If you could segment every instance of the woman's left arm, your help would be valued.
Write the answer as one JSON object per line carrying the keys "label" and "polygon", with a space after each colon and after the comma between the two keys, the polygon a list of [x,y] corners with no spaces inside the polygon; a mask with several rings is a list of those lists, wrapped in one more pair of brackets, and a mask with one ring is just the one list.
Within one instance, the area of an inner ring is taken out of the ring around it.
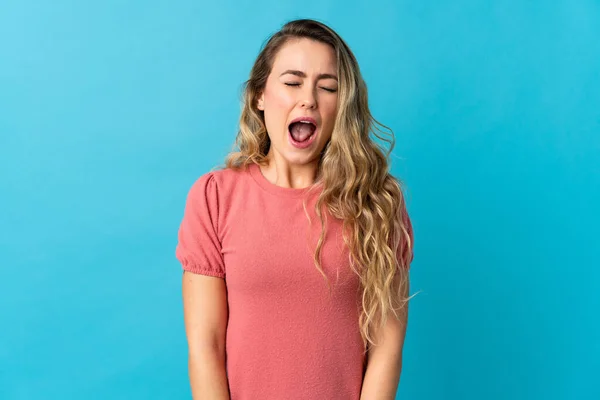
{"label": "woman's left arm", "polygon": [[375,335],[377,346],[371,346],[367,355],[367,366],[361,392],[360,400],[394,400],[397,392],[402,365],[402,352],[406,330],[408,311],[408,305],[407,303],[404,315],[399,319],[392,314],[389,317],[384,327],[380,329]]}

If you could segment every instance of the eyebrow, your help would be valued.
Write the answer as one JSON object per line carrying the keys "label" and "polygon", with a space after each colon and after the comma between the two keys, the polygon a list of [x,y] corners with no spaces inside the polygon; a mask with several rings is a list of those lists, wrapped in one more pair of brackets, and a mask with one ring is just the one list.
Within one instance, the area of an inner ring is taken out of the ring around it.
{"label": "eyebrow", "polygon": [[[289,74],[297,76],[302,78],[306,78],[307,77],[305,73],[301,71],[297,70],[285,70],[280,76],[280,77],[284,75]],[[317,76],[317,80],[324,79],[333,79],[337,81],[338,80],[337,76],[332,74],[324,73],[325,74],[320,74]]]}

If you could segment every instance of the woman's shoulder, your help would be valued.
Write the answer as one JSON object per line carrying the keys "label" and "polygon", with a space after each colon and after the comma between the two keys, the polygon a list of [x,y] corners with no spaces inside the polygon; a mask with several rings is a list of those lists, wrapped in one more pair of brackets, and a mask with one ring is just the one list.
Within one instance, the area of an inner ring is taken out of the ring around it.
{"label": "woman's shoulder", "polygon": [[211,169],[211,170],[204,173],[197,178],[193,186],[211,190],[212,191],[218,191],[221,195],[235,189],[236,187],[240,186],[249,173],[248,169],[247,167],[236,169],[219,166]]}
{"label": "woman's shoulder", "polygon": [[240,179],[244,179],[248,172],[248,167],[234,168],[230,168],[222,166],[218,166],[205,173],[201,178],[214,180],[219,186],[230,186],[234,185],[238,183]]}

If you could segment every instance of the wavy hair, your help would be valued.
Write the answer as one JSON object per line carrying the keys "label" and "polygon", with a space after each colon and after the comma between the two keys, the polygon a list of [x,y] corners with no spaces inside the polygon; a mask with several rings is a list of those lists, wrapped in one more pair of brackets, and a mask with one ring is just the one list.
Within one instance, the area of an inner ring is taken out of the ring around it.
{"label": "wavy hair", "polygon": [[[241,116],[234,150],[226,157],[226,168],[241,169],[252,163],[266,166],[270,143],[262,111],[257,109],[257,98],[264,89],[277,52],[291,39],[308,38],[331,46],[336,54],[338,74],[338,108],[332,136],[322,153],[317,172],[317,181],[324,187],[317,200],[315,211],[321,222],[321,232],[314,255],[315,268],[327,279],[320,262],[320,255],[324,241],[326,229],[324,210],[343,221],[344,240],[349,250],[351,268],[359,277],[362,295],[359,322],[361,337],[366,348],[375,344],[374,331],[385,324],[390,314],[399,319],[407,312],[408,292],[408,271],[412,256],[411,233],[400,182],[390,174],[388,160],[395,143],[393,131],[374,119],[368,107],[367,89],[355,57],[348,46],[339,35],[323,23],[308,19],[289,21],[264,44],[244,85]],[[375,137],[389,145],[389,151],[375,141]]]}

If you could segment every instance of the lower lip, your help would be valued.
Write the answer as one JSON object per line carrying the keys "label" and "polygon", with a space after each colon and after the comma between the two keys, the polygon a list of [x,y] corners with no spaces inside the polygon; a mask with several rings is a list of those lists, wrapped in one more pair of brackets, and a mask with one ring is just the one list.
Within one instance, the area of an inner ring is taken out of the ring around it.
{"label": "lower lip", "polygon": [[304,149],[310,146],[316,139],[318,133],[317,130],[306,140],[302,142],[298,142],[294,140],[292,135],[291,134],[288,129],[288,138],[291,145],[295,147],[300,149]]}

